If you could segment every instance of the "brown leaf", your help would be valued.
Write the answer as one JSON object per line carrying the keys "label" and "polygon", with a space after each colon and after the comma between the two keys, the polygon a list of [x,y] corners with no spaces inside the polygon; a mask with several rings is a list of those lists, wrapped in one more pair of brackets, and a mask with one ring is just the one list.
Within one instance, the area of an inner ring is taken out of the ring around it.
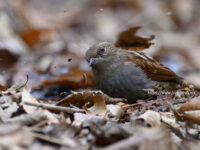
{"label": "brown leaf", "polygon": [[120,34],[117,41],[116,40],[115,46],[118,47],[126,49],[139,50],[145,49],[150,47],[150,46],[154,44],[150,42],[152,41],[150,40],[152,40],[156,37],[152,35],[148,38],[144,38],[136,35],[137,30],[141,28],[142,27],[132,27],[125,31],[120,33]]}
{"label": "brown leaf", "polygon": [[[183,104],[177,111],[172,109],[174,109],[175,108],[170,108],[173,110],[175,116],[177,121],[183,121],[187,123],[188,124],[197,124],[195,123],[199,124],[200,122],[200,99],[199,99],[200,97],[195,97],[197,98],[194,98]],[[173,106],[168,106],[171,107]]]}
{"label": "brown leaf", "polygon": [[17,55],[13,53],[11,53],[13,52],[7,49],[1,49],[0,47],[0,69],[9,69],[11,67],[16,63],[18,59],[18,55]]}
{"label": "brown leaf", "polygon": [[184,121],[190,124],[196,124],[194,123],[200,124],[200,110],[198,111],[188,111],[184,112],[183,117],[182,117]]}
{"label": "brown leaf", "polygon": [[[86,113],[88,114],[92,114],[105,115],[107,108],[106,110],[106,105],[104,99],[104,97],[108,95],[106,95],[101,92],[97,91],[85,91],[81,92],[74,92],[70,95],[58,102],[57,105],[62,106],[66,106],[72,104],[78,107],[83,107]],[[87,107],[91,106],[90,107],[90,108]]]}
{"label": "brown leaf", "polygon": [[51,35],[51,31],[46,29],[34,29],[32,28],[31,30],[31,28],[21,33],[20,35],[23,40],[27,45],[31,47],[35,46],[35,45],[40,43],[43,42],[51,41],[52,36]]}
{"label": "brown leaf", "polygon": [[0,84],[0,91],[5,91],[7,88],[4,86]]}
{"label": "brown leaf", "polygon": [[182,114],[183,113],[187,111],[191,111],[200,110],[200,97],[196,97],[196,98],[191,99],[182,105],[177,111]]}
{"label": "brown leaf", "polygon": [[74,67],[76,68],[72,68],[69,73],[61,75],[57,77],[56,77],[52,80],[51,81],[45,80],[41,83],[41,85],[45,85],[46,86],[51,85],[55,85],[66,86],[70,87],[74,89],[85,88],[92,87],[94,86],[93,75],[92,77],[92,72],[88,71],[80,70],[79,67]]}

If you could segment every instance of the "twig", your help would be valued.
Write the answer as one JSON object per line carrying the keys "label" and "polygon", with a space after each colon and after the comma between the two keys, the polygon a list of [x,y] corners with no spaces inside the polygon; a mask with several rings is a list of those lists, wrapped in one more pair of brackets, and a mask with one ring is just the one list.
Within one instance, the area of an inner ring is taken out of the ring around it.
{"label": "twig", "polygon": [[46,120],[39,122],[39,123],[34,125],[31,127],[30,128],[31,131],[33,131],[42,126],[43,126],[48,123],[48,120]]}
{"label": "twig", "polygon": [[74,113],[79,112],[85,112],[83,110],[76,108],[70,108],[59,106],[58,106],[51,104],[38,103],[30,102],[24,102],[25,105],[36,106],[34,107],[39,107],[53,111],[62,112]]}
{"label": "twig", "polygon": [[60,145],[67,146],[76,147],[76,145],[77,145],[75,141],[69,138],[65,138],[64,140],[55,138],[53,137],[46,136],[41,134],[36,133],[32,133],[32,134],[34,137],[39,139],[42,140],[52,143]]}

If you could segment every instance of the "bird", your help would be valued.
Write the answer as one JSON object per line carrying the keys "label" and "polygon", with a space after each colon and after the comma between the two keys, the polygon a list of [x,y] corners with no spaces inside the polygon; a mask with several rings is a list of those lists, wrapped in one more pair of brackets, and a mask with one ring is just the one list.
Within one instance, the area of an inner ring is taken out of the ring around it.
{"label": "bird", "polygon": [[157,89],[164,85],[167,90],[171,90],[179,88],[183,82],[183,78],[179,76],[174,72],[168,68],[158,62],[151,57],[146,55],[144,52],[125,49],[117,47],[113,44],[108,42],[103,42],[92,45],[86,52],[85,55],[86,60],[88,61],[89,65],[92,69],[93,76],[97,89],[102,91],[109,96],[119,98],[126,98],[128,103],[134,103],[140,99],[146,99],[149,97],[148,92],[149,89]]}

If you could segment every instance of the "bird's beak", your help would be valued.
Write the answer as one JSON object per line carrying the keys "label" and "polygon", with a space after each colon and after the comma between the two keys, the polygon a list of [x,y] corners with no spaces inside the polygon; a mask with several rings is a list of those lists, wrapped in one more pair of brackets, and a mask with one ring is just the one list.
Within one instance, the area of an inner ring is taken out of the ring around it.
{"label": "bird's beak", "polygon": [[89,66],[92,67],[95,63],[95,58],[91,58],[89,61]]}

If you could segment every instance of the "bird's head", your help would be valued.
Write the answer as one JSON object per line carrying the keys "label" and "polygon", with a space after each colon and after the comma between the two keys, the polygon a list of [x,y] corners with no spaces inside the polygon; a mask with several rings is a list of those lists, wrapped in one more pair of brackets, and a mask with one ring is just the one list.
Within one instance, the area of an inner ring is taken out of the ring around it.
{"label": "bird's head", "polygon": [[103,63],[105,64],[107,60],[113,59],[112,58],[114,54],[115,56],[115,49],[113,44],[106,42],[101,42],[103,43],[99,43],[92,46],[88,49],[85,55],[86,60],[88,61],[90,66],[93,68],[95,68],[96,65]]}

